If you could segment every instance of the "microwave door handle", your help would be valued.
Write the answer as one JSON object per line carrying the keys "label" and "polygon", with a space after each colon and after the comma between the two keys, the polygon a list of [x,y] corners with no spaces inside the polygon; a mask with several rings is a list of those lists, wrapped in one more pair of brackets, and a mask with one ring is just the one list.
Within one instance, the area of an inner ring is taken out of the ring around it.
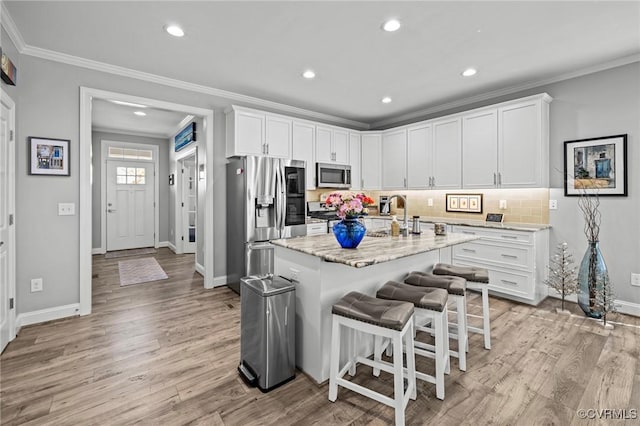
{"label": "microwave door handle", "polygon": [[345,168],[344,173],[344,182],[345,184],[350,186],[351,182],[351,172],[349,169]]}
{"label": "microwave door handle", "polygon": [[278,166],[274,168],[275,178],[276,182],[274,199],[275,205],[275,226],[278,231],[280,231],[280,225],[282,212],[282,208],[280,200],[280,194],[282,185],[281,182],[280,167],[278,163]]}

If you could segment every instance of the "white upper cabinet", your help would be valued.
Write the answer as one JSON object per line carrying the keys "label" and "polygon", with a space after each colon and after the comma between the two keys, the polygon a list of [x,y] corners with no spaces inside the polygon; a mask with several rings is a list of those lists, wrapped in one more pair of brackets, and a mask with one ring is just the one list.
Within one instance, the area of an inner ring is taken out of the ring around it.
{"label": "white upper cabinet", "polygon": [[462,180],[462,150],[461,121],[459,117],[453,117],[432,122],[433,130],[432,172],[431,188],[436,189],[456,189],[461,188]]}
{"label": "white upper cabinet", "polygon": [[292,120],[286,117],[274,115],[254,110],[233,106],[231,110],[227,112],[226,121],[227,144],[226,157],[250,155],[282,157],[286,158],[290,157],[291,151]]}
{"label": "white upper cabinet", "polygon": [[497,109],[489,109],[462,116],[463,146],[463,187],[468,188],[490,188],[496,186],[498,181],[498,162]]}
{"label": "white upper cabinet", "polygon": [[551,99],[546,93],[519,100],[499,104],[492,108],[482,109],[463,115],[463,188],[511,188],[544,187],[548,186],[548,118],[549,110],[548,105]]}
{"label": "white upper cabinet", "polygon": [[315,126],[311,124],[293,121],[292,159],[305,161],[305,169],[306,189],[311,190],[316,189],[314,152],[315,148]]}
{"label": "white upper cabinet", "polygon": [[348,131],[341,129],[334,129],[329,127],[317,126],[316,129],[316,161],[322,163],[329,163],[348,164],[349,160],[349,136]]}
{"label": "white upper cabinet", "polygon": [[354,190],[360,190],[362,185],[361,162],[361,141],[360,134],[351,132],[349,134],[349,163],[351,167],[351,180],[352,184],[351,189]]}
{"label": "white upper cabinet", "polygon": [[433,168],[431,163],[433,159],[432,150],[433,152],[433,127],[430,125],[420,125],[415,127],[409,127],[407,130],[407,181],[409,189],[430,189],[432,182],[432,172]]}
{"label": "white upper cabinet", "polygon": [[530,100],[498,108],[499,131],[498,136],[498,157],[499,183],[500,187],[507,188],[532,187],[547,187],[549,175],[548,164],[548,100],[544,98]]}
{"label": "white upper cabinet", "polygon": [[387,131],[382,134],[382,189],[407,189],[407,129],[395,130]]}
{"label": "white upper cabinet", "polygon": [[381,148],[382,138],[380,133],[363,133],[361,136],[361,189],[366,190],[376,190],[381,188]]}

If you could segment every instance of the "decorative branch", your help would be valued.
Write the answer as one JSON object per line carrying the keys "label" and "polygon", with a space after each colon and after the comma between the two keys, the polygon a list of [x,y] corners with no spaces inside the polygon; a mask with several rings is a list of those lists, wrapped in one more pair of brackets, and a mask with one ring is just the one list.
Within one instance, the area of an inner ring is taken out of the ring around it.
{"label": "decorative branch", "polygon": [[582,188],[578,202],[579,207],[583,213],[585,221],[584,226],[584,232],[589,242],[599,242],[599,235],[601,219],[601,214],[599,210],[600,200],[597,192],[592,196],[586,194],[586,189]]}

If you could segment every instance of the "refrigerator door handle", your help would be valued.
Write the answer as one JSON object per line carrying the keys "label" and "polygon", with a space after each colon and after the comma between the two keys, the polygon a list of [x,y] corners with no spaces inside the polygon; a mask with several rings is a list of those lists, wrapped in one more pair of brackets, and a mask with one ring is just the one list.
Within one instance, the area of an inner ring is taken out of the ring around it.
{"label": "refrigerator door handle", "polygon": [[285,226],[286,222],[287,198],[287,192],[286,194],[287,185],[285,173],[285,168],[283,164],[280,169],[281,175],[282,189],[281,194],[282,208],[281,229],[280,227],[281,232],[284,231]]}
{"label": "refrigerator door handle", "polygon": [[283,175],[282,168],[282,164],[278,162],[275,168],[276,180],[276,200],[275,198],[276,205],[276,227],[280,233],[283,229],[284,221],[284,209],[283,200],[282,196],[284,188]]}

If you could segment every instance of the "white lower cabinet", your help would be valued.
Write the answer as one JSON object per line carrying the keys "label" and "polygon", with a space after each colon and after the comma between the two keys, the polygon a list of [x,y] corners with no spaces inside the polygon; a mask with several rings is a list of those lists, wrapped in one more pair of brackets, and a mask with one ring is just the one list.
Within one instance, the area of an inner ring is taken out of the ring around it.
{"label": "white lower cabinet", "polygon": [[453,264],[463,266],[474,266],[489,269],[489,281],[488,288],[497,295],[519,301],[524,303],[536,305],[547,296],[547,289],[544,283],[546,275],[548,256],[548,230],[530,231],[521,231],[462,226],[453,226],[451,232],[455,232],[478,235],[480,239],[453,247]]}
{"label": "white lower cabinet", "polygon": [[307,229],[307,236],[326,234],[327,234],[328,231],[327,222],[319,222],[317,223],[310,223],[306,225]]}

